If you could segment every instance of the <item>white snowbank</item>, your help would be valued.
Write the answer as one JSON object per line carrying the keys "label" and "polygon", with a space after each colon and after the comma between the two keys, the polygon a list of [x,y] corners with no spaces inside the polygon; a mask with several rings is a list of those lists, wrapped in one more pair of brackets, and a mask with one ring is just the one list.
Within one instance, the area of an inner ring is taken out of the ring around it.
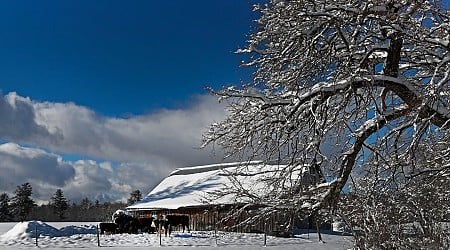
{"label": "white snowbank", "polygon": [[58,229],[46,223],[39,221],[29,221],[27,222],[19,222],[12,228],[8,231],[2,235],[0,235],[0,241],[20,240],[28,238],[34,238],[36,235],[36,232],[39,237],[46,236],[51,237],[70,236],[76,234],[96,234],[96,225],[68,226]]}
{"label": "white snowbank", "polygon": [[64,227],[63,227],[58,230],[60,231],[62,236],[69,236],[81,234],[96,234],[97,232],[96,226],[94,225],[85,225],[77,226],[72,225]]}
{"label": "white snowbank", "polygon": [[36,231],[37,230],[38,235],[43,236],[48,236],[52,237],[61,236],[61,232],[57,229],[47,224],[40,221],[30,221],[28,222],[21,222],[15,225],[14,227],[4,234],[0,236],[0,240],[5,240],[22,239],[35,237]]}

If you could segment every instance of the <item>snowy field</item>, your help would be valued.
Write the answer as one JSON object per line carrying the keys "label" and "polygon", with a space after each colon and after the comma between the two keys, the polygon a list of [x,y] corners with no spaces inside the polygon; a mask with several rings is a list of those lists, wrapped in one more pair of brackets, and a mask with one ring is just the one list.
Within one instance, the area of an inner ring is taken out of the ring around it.
{"label": "snowy field", "polygon": [[[100,243],[101,247],[107,247],[112,250],[119,249],[127,250],[130,249],[147,249],[188,250],[193,248],[198,249],[236,250],[241,249],[281,249],[285,250],[302,249],[315,249],[320,250],[343,249],[351,249],[352,246],[351,237],[337,234],[322,234],[325,243],[318,242],[316,233],[298,235],[294,238],[285,238],[267,237],[267,246],[264,247],[264,234],[247,234],[219,232],[215,238],[214,232],[195,232],[187,233],[175,232],[169,237],[161,237],[161,246],[159,236],[155,234],[130,234],[100,235]],[[22,223],[0,223],[0,249],[29,249],[36,248],[35,241],[35,227],[39,233],[38,242],[38,248],[49,249],[74,249],[78,248],[89,249],[99,249],[96,232],[96,223],[76,222],[72,223],[68,222],[60,223],[47,223],[31,221]]]}

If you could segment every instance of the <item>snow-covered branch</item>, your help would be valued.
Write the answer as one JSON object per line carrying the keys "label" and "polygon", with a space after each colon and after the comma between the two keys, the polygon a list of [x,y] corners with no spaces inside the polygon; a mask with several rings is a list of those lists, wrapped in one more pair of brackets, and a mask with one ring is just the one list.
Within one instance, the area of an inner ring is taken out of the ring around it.
{"label": "snow-covered branch", "polygon": [[[358,196],[356,200],[369,198],[368,205],[375,207],[379,199],[385,199],[381,192],[403,193],[415,180],[434,190],[433,182],[444,178],[436,178],[431,181],[420,177],[427,173],[448,173],[449,155],[443,153],[450,145],[450,54],[449,41],[450,37],[449,12],[440,1],[405,0],[400,2],[381,0],[347,1],[304,0],[274,0],[257,8],[261,15],[257,22],[257,30],[248,37],[248,47],[237,51],[248,55],[245,65],[254,69],[253,81],[244,85],[210,92],[230,102],[228,108],[229,114],[224,121],[213,124],[205,135],[204,144],[213,143],[224,148],[228,156],[235,157],[244,161],[256,159],[265,162],[279,162],[285,164],[271,180],[261,181],[272,188],[277,182],[284,188],[272,189],[271,195],[252,197],[261,205],[276,207],[284,206],[301,211],[317,212],[328,205],[336,205],[347,184],[356,187],[369,182],[372,196]],[[321,173],[324,178],[308,184],[296,174],[302,166],[316,164],[315,173]],[[376,231],[373,226],[382,214],[377,211],[361,221],[366,229]],[[383,205],[393,206],[401,199],[396,197],[392,203]],[[416,217],[425,222],[426,213]],[[248,197],[252,195],[248,190],[241,193]],[[418,183],[415,190],[423,190]],[[448,191],[444,196],[450,200]],[[410,173],[424,173],[415,176]],[[411,212],[412,205],[406,210]]]}

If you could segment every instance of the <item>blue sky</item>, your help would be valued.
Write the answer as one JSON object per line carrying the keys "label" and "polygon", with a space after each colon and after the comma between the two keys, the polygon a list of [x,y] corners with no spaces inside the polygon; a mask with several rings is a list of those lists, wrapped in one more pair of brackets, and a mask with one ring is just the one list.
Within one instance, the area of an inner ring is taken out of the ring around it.
{"label": "blue sky", "polygon": [[132,190],[139,189],[146,193],[174,168],[222,162],[222,155],[209,149],[200,150],[201,136],[212,122],[220,120],[225,116],[223,105],[205,92],[205,86],[219,88],[224,85],[236,84],[249,78],[249,73],[238,67],[241,59],[234,51],[244,45],[256,15],[252,11],[253,0],[229,0],[225,1],[203,0],[188,1],[182,0],[161,1],[133,0],[63,0],[16,0],[18,1],[0,1],[0,169],[0,192],[12,193],[17,186],[25,182],[31,183],[36,201],[47,201],[59,187],[72,202],[86,197],[103,201],[125,199]]}
{"label": "blue sky", "polygon": [[219,1],[204,0],[188,1],[183,0],[159,1],[132,0],[128,1],[108,0],[23,1],[0,1],[0,81],[0,87],[4,94],[14,91],[23,96],[27,96],[34,100],[57,102],[74,102],[79,105],[86,106],[103,115],[112,116],[122,116],[151,112],[155,109],[178,107],[186,104],[192,95],[205,93],[204,86],[218,87],[248,78],[244,70],[238,67],[240,58],[232,52],[245,44],[245,40],[255,17],[251,10],[253,1],[243,0]]}

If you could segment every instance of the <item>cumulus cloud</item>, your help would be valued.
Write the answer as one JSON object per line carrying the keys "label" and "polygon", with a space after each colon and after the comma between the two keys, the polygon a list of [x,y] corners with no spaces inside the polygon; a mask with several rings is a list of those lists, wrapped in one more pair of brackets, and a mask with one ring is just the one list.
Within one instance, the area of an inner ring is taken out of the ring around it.
{"label": "cumulus cloud", "polygon": [[[207,95],[195,96],[187,107],[171,110],[160,110],[153,113],[123,118],[100,116],[88,108],[69,103],[37,102],[12,92],[0,98],[0,136],[3,141],[14,142],[0,145],[0,192],[14,190],[16,186],[26,182],[33,183],[36,197],[46,200],[58,188],[64,188],[65,194],[72,199],[87,197],[103,200],[116,200],[127,196],[132,190],[139,189],[145,193],[171,171],[178,167],[212,163],[220,161],[222,156],[212,156],[211,150],[200,150],[201,137],[208,125],[223,118],[225,114],[224,108],[214,97]],[[72,162],[63,160],[61,154],[77,155],[86,160]]]}
{"label": "cumulus cloud", "polygon": [[140,189],[144,192],[149,192],[151,188],[157,184],[166,174],[164,171],[158,171],[159,167],[146,164],[130,163],[122,163],[115,166],[110,162],[98,162],[91,160],[79,160],[75,162],[64,161],[61,156],[38,149],[26,147],[13,143],[5,143],[0,145],[0,185],[0,189],[11,194],[17,186],[23,183],[28,182],[33,186],[33,197],[39,202],[47,202],[58,188],[63,189],[65,195],[73,201],[78,201],[86,197],[92,200],[97,199],[101,201],[112,201],[121,200],[127,197],[130,192],[136,189]]}
{"label": "cumulus cloud", "polygon": [[36,193],[36,197],[39,197],[41,192],[45,193],[45,189],[63,186],[74,178],[75,172],[73,168],[70,164],[63,162],[60,156],[37,149],[23,147],[13,143],[6,143],[1,145],[0,146],[0,172],[2,173],[0,176],[0,190],[11,191],[15,189],[17,185],[27,182],[34,183],[35,185],[40,187]]}
{"label": "cumulus cloud", "polygon": [[26,143],[49,149],[56,152],[85,155],[93,158],[125,162],[142,162],[169,159],[174,163],[191,165],[211,162],[211,152],[199,150],[202,134],[211,122],[223,119],[225,111],[215,98],[208,95],[195,97],[191,104],[182,109],[172,110],[160,110],[154,113],[126,118],[116,118],[99,116],[90,109],[71,103],[36,102],[13,93],[9,93],[0,102],[0,134],[4,139]]}
{"label": "cumulus cloud", "polygon": [[31,179],[46,183],[49,185],[60,186],[64,185],[65,182],[73,177],[75,173],[72,167],[62,161],[60,157],[54,154],[47,153],[42,150],[25,148],[13,143],[7,143],[0,145],[0,167],[2,174],[0,177],[0,187],[3,188],[7,187],[10,183],[16,179],[22,179],[26,181]]}
{"label": "cumulus cloud", "polygon": [[4,97],[0,98],[0,134],[4,139],[19,140],[17,141],[35,140],[39,137],[44,137],[49,135],[49,134],[45,127],[40,126],[36,122],[35,111],[30,99],[17,96],[14,92]]}
{"label": "cumulus cloud", "polygon": [[121,200],[127,197],[133,190],[138,189],[145,193],[149,192],[151,188],[158,184],[161,179],[165,177],[165,173],[157,171],[152,171],[153,168],[157,169],[159,167],[145,164],[136,164],[125,163],[115,166],[108,162],[103,162],[99,163],[91,160],[81,160],[73,163],[73,167],[76,173],[73,179],[64,186],[65,194],[75,200],[80,200],[85,197],[92,199],[97,199],[101,201],[110,201]]}

